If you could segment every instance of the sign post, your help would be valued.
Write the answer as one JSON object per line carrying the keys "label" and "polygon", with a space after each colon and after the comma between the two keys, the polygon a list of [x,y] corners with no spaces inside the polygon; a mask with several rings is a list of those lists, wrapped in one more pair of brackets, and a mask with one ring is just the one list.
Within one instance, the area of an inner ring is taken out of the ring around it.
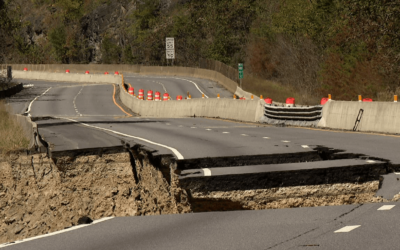
{"label": "sign post", "polygon": [[243,71],[243,63],[239,63],[238,65],[238,69],[240,82],[240,88],[242,88]]}
{"label": "sign post", "polygon": [[166,39],[166,58],[168,62],[168,59],[170,59],[172,60],[172,64],[173,66],[173,61],[175,58],[175,53],[174,38],[168,37]]}
{"label": "sign post", "polygon": [[7,79],[11,81],[12,77],[12,66],[7,66]]}

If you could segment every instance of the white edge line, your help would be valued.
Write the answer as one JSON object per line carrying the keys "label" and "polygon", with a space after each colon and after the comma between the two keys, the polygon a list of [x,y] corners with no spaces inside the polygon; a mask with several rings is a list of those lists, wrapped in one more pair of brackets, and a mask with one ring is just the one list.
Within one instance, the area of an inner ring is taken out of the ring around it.
{"label": "white edge line", "polygon": [[335,231],[334,233],[350,232],[351,231],[361,226],[362,225],[356,225],[352,226],[347,226]]}
{"label": "white edge line", "polygon": [[[160,84],[165,92],[166,94],[167,92],[167,91],[163,83],[156,81],[154,81],[155,83]],[[149,80],[148,79],[148,81],[149,81]]]}
{"label": "white edge line", "polygon": [[394,205],[384,205],[382,206],[378,209],[376,210],[389,210],[393,208],[394,207],[396,206]]}
{"label": "white edge line", "polygon": [[80,90],[74,98],[73,100],[73,104],[76,112],[78,115],[82,116],[80,112],[78,110],[76,106],[76,101],[77,97],[81,94],[82,91],[85,86],[83,85]]}
{"label": "white edge line", "polygon": [[[181,78],[171,77],[151,77],[154,78],[169,78],[182,80],[190,82],[195,85],[196,88],[198,89],[200,93],[205,94],[203,95],[207,98],[209,98],[198,86],[196,83],[190,80]],[[166,89],[165,90],[167,93]],[[148,77],[150,77],[149,75]]]}
{"label": "white edge line", "polygon": [[33,99],[30,103],[28,107],[28,110],[24,113],[29,114],[31,110],[31,107],[34,101],[35,101],[40,97],[47,93],[52,87],[49,87],[47,90],[40,95]]}
{"label": "white edge line", "polygon": [[209,98],[198,86],[196,83],[190,80],[179,78],[173,77],[174,79],[178,79],[187,81],[193,83],[195,86],[199,91],[200,92],[207,98]]}
{"label": "white edge line", "polygon": [[50,233],[37,236],[21,240],[16,241],[12,243],[8,243],[0,244],[0,248],[3,248],[16,245],[17,244],[25,243],[30,241],[42,238],[48,237],[59,234],[78,229],[92,225],[106,221],[115,218],[113,217],[106,217],[96,220],[89,224],[84,224],[75,226],[65,229],[57,231]]}
{"label": "white edge line", "polygon": [[204,176],[211,176],[212,174],[210,169],[208,168],[202,168],[203,173],[204,171]]}
{"label": "white edge line", "polygon": [[142,138],[126,134],[112,130],[94,126],[83,123],[72,119],[58,117],[58,118],[72,121],[88,127],[90,127],[105,131],[113,133],[119,135],[131,138],[137,139],[142,141],[147,142],[154,145],[160,146],[166,148],[170,150],[175,154],[178,159],[184,159],[183,155],[176,149],[162,144],[151,141],[147,139]]}

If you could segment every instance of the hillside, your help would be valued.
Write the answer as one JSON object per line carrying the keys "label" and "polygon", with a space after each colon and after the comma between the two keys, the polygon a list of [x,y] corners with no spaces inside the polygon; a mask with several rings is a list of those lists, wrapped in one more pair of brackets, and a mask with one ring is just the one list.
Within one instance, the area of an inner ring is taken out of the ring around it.
{"label": "hillside", "polygon": [[335,99],[355,100],[359,94],[381,100],[389,100],[392,94],[399,94],[400,80],[400,4],[398,0],[217,0],[27,0],[0,0],[0,63],[111,63],[157,65],[166,65],[165,52],[165,37],[176,37],[176,66],[197,66],[200,58],[213,59],[235,67],[240,61],[245,63],[245,77],[251,75],[278,83],[294,90],[304,96],[324,96],[330,92]]}

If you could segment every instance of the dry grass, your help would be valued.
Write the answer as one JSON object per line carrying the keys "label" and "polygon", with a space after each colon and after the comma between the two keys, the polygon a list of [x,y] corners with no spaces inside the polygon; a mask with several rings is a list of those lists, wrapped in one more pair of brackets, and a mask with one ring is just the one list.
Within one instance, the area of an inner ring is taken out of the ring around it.
{"label": "dry grass", "polygon": [[285,86],[281,84],[272,81],[266,80],[256,77],[247,74],[243,80],[243,88],[244,90],[259,96],[259,95],[263,95],[264,99],[268,97],[277,102],[281,102],[285,103],[287,97],[291,97],[295,98],[296,104],[307,105],[315,105],[319,104],[322,97],[315,97],[303,95],[293,88],[289,86]]}
{"label": "dry grass", "polygon": [[29,142],[28,138],[26,138],[24,133],[21,127],[11,113],[9,108],[2,99],[0,102],[0,153],[5,153],[9,152],[28,148]]}

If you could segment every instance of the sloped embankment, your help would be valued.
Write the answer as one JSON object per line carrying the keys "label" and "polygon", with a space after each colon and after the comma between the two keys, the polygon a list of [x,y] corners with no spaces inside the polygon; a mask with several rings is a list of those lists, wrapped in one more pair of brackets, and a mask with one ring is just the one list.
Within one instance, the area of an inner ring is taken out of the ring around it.
{"label": "sloped embankment", "polygon": [[9,242],[63,229],[77,224],[80,217],[87,216],[94,220],[104,217],[188,213],[190,209],[185,193],[175,185],[175,177],[164,176],[163,172],[153,166],[152,161],[158,161],[161,167],[165,169],[164,173],[169,173],[168,169],[175,164],[169,157],[155,159],[145,151],[139,149],[128,151],[123,148],[115,148],[106,150],[81,152],[65,152],[49,158],[44,154],[28,155],[15,153],[5,156],[0,163],[0,216],[1,220],[0,229],[0,243]]}

